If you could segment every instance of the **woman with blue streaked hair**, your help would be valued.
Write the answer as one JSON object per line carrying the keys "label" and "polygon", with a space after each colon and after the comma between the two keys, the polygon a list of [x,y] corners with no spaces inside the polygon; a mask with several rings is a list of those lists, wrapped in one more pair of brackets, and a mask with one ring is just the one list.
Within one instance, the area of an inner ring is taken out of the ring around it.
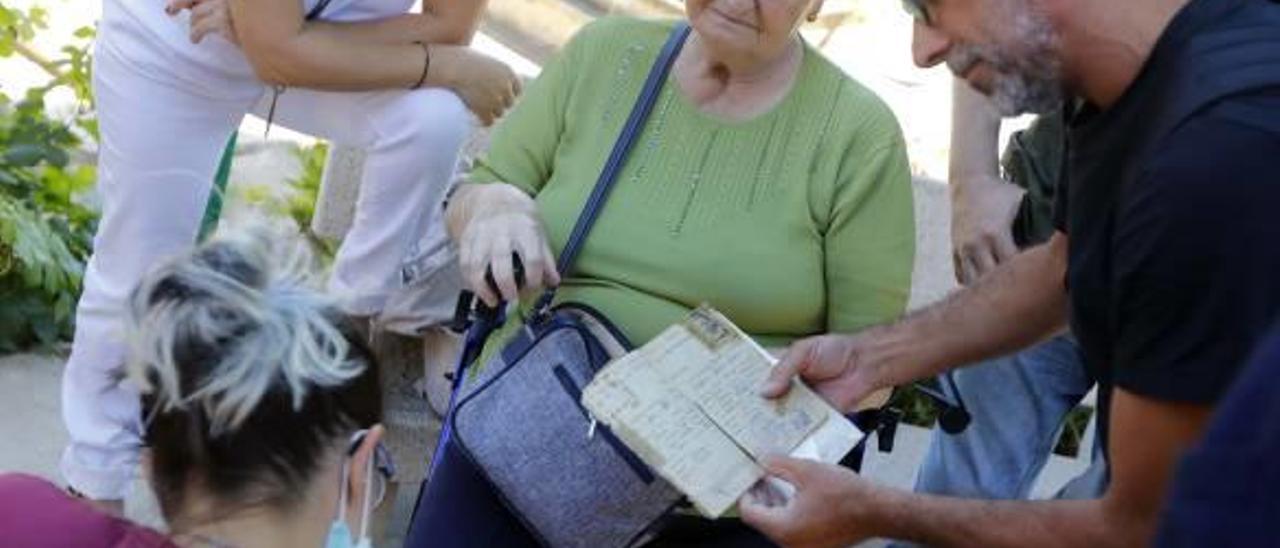
{"label": "woman with blue streaked hair", "polygon": [[376,364],[355,328],[331,299],[308,287],[304,279],[272,264],[277,252],[265,239],[219,240],[165,263],[142,281],[129,300],[127,328],[131,351],[126,374],[142,391],[144,466],[171,532],[166,535],[98,511],[73,499],[45,480],[19,475],[0,476],[0,535],[6,547],[43,546],[353,546],[372,537],[370,515],[384,494],[394,468],[382,443],[380,392]]}

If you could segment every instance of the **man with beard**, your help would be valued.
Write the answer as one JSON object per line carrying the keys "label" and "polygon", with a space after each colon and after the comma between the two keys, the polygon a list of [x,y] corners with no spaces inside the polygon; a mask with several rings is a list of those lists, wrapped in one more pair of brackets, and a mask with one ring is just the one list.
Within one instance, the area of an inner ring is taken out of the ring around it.
{"label": "man with beard", "polygon": [[778,397],[798,374],[833,403],[846,408],[876,388],[896,385],[1029,345],[1070,326],[1084,350],[1086,365],[1099,383],[1099,423],[1111,480],[1101,499],[1078,501],[977,501],[908,493],[878,486],[832,466],[786,458],[766,458],[765,469],[797,489],[791,497],[750,495],[739,505],[744,520],[786,545],[848,545],[873,536],[901,538],[933,545],[1024,546],[1135,546],[1150,542],[1177,457],[1200,438],[1211,411],[1280,310],[1280,223],[1275,220],[1280,191],[1280,4],[1257,0],[907,0],[916,19],[915,60],[921,67],[947,62],[953,72],[990,96],[1004,114],[1052,110],[1067,92],[1085,99],[1087,106],[1069,120],[1068,189],[1059,194],[1054,235],[1047,244],[1023,252],[975,284],[897,324],[796,342],[763,391]]}

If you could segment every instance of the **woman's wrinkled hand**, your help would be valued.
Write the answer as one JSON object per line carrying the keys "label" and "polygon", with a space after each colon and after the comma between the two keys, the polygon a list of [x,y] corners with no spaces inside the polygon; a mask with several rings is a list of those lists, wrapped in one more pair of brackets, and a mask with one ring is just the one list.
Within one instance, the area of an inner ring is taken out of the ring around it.
{"label": "woman's wrinkled hand", "polygon": [[207,35],[217,35],[238,46],[239,42],[236,36],[234,22],[230,9],[230,0],[169,0],[164,11],[170,16],[175,16],[182,11],[187,9],[190,13],[189,28],[189,37],[192,43],[200,43]]}
{"label": "woman's wrinkled hand", "polygon": [[445,45],[432,45],[430,50],[432,57],[430,70],[441,70],[448,87],[455,91],[485,126],[489,126],[513,105],[521,90],[521,80],[508,65],[469,47]]}
{"label": "woman's wrinkled hand", "polygon": [[[531,291],[558,285],[560,281],[555,258],[551,251],[532,199],[522,194],[514,197],[510,194],[521,192],[511,187],[504,189],[496,185],[481,185],[491,195],[487,197],[474,196],[483,204],[477,204],[475,212],[456,239],[458,247],[461,272],[469,288],[487,305],[495,306],[502,301],[512,302],[518,300],[521,291]],[[516,278],[513,254],[518,257],[523,267],[524,275],[523,285],[519,284]],[[486,279],[491,271],[494,284],[493,288]]]}

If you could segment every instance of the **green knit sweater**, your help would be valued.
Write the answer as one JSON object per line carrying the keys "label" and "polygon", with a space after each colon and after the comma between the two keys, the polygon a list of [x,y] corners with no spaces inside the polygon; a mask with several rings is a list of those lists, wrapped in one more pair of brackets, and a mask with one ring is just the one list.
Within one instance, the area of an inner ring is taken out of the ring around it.
{"label": "green knit sweater", "polygon": [[[854,331],[900,317],[908,299],[914,255],[913,201],[905,145],[893,114],[874,94],[850,78],[807,45],[802,66],[790,93],[771,111],[745,122],[724,122],[699,111],[672,79],[667,82],[576,264],[561,285],[557,300],[588,304],[604,313],[638,346],[706,301],[767,346],[783,346],[797,338],[821,333]],[[473,183],[507,182],[535,197],[554,253],[563,247],[673,23],[607,17],[584,28],[544,70],[493,134],[490,148],[469,177]],[[488,351],[505,340],[519,322],[517,317],[491,338]]]}

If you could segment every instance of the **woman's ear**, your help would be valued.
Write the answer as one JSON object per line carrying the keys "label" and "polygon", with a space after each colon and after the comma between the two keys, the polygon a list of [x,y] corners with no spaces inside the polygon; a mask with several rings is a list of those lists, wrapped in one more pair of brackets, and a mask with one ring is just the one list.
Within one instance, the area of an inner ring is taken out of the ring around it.
{"label": "woman's ear", "polygon": [[813,5],[805,17],[808,22],[816,22],[819,16],[825,0],[817,0]]}
{"label": "woman's ear", "polygon": [[[384,434],[384,428],[380,423],[370,428],[351,457],[347,479],[348,483],[344,488],[348,489],[349,496],[347,500],[348,508],[347,516],[359,516],[362,503],[370,486],[366,484],[367,477],[365,472],[372,463],[376,449]],[[371,501],[371,505],[377,501]]]}

